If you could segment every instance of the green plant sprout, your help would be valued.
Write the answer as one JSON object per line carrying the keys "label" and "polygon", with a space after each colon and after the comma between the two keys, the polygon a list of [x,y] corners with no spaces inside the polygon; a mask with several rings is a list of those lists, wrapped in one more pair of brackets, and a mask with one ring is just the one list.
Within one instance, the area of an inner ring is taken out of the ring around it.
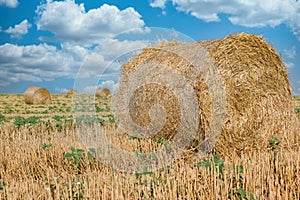
{"label": "green plant sprout", "polygon": [[268,148],[272,149],[270,150],[278,149],[280,145],[281,141],[281,140],[273,135],[272,135],[271,139],[269,141]]}
{"label": "green plant sprout", "polygon": [[52,145],[50,142],[49,144],[43,143],[42,146],[43,151],[44,150],[48,150]]}
{"label": "green plant sprout", "polygon": [[70,148],[71,152],[68,152],[64,154],[64,158],[71,159],[73,159],[74,166],[77,171],[79,167],[79,163],[84,157],[84,150],[82,149],[76,149],[75,147],[71,146]]}

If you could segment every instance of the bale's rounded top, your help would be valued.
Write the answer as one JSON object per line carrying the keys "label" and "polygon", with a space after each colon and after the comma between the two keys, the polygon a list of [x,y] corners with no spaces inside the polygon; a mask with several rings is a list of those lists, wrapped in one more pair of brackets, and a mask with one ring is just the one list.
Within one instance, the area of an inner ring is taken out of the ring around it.
{"label": "bale's rounded top", "polygon": [[71,89],[67,91],[67,95],[72,95],[77,93],[78,92],[74,89]]}
{"label": "bale's rounded top", "polygon": [[98,88],[96,91],[95,96],[98,97],[105,97],[110,95],[111,93],[109,89],[107,88]]}

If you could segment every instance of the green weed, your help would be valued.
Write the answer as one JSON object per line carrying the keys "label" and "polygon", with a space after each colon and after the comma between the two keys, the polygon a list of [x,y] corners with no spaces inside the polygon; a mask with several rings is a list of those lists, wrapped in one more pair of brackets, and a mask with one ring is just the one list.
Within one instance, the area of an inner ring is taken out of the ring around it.
{"label": "green weed", "polygon": [[5,117],[4,115],[0,114],[0,125],[8,121]]}
{"label": "green weed", "polygon": [[84,157],[84,150],[82,149],[76,149],[75,147],[71,146],[70,148],[71,152],[68,152],[64,154],[64,158],[72,159],[73,161],[74,167],[78,172],[79,167],[79,163]]}
{"label": "green weed", "polygon": [[44,150],[47,150],[53,145],[49,143],[50,144],[43,143],[42,146],[43,151]]}
{"label": "green weed", "polygon": [[30,125],[39,124],[43,122],[38,118],[39,117],[34,116],[27,118],[22,117],[18,116],[14,118],[14,126],[18,127],[23,126],[26,124],[32,124]]}
{"label": "green weed", "polygon": [[102,125],[104,125],[104,120],[99,118],[99,117],[91,115],[82,115],[76,118],[76,124],[78,125],[83,124],[88,125],[90,126],[98,123]]}
{"label": "green weed", "polygon": [[272,149],[270,150],[278,149],[280,145],[281,141],[281,140],[273,135],[272,135],[271,139],[269,141],[268,148]]}

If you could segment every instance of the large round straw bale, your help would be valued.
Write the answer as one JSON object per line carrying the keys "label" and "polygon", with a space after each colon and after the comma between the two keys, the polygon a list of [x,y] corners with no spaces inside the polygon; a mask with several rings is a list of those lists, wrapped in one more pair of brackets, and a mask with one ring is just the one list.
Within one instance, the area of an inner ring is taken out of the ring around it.
{"label": "large round straw bale", "polygon": [[98,88],[96,91],[95,96],[98,97],[105,97],[110,95],[111,94],[109,89],[105,88]]}
{"label": "large round straw bale", "polygon": [[[200,45],[207,50],[209,54],[220,74],[225,87],[227,105],[226,112],[226,119],[219,138],[216,143],[214,150],[221,155],[234,155],[254,149],[265,149],[267,146],[272,135],[283,137],[290,132],[290,126],[289,122],[294,116],[292,113],[292,94],[287,72],[285,67],[280,57],[272,46],[265,41],[261,36],[243,33],[230,35],[223,39],[197,42],[195,44]],[[159,85],[149,84],[138,88],[131,99],[129,113],[134,122],[142,126],[146,126],[150,123],[149,110],[152,104],[160,103],[167,113],[166,123],[156,136],[162,137],[169,140],[173,138],[177,131],[180,124],[180,118],[177,99],[168,89]],[[184,44],[173,42],[160,46],[147,48],[127,63],[123,65],[121,84],[125,84],[130,73],[144,63],[153,64],[163,64],[173,68],[181,74],[186,74],[192,64],[183,59],[169,49],[182,46],[184,49]],[[200,123],[198,136],[203,139],[208,131],[212,116],[211,108],[212,102],[208,88],[203,77],[199,77],[198,82],[193,87],[197,94],[199,109]]]}
{"label": "large round straw bale", "polygon": [[45,88],[43,88],[35,86],[31,86],[23,93],[25,103],[30,104],[35,104],[33,105],[40,104],[50,104],[51,102],[51,95],[49,91]]}

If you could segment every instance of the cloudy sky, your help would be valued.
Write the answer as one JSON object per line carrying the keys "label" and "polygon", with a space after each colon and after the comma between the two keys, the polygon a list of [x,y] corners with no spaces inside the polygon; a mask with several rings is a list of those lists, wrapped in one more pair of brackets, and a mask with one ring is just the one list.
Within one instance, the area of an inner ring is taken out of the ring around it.
{"label": "cloudy sky", "polygon": [[[222,38],[229,34],[244,32],[262,35],[267,42],[271,43],[282,57],[288,71],[294,94],[300,96],[300,2],[296,0],[209,0],[122,0],[112,0],[108,1],[98,0],[67,0],[63,1],[45,0],[0,0],[0,93],[23,93],[28,86],[35,85],[48,88],[52,93],[62,93],[73,87],[75,80],[79,78],[90,80],[92,76],[97,78],[99,74],[112,74],[108,79],[103,78],[97,83],[103,86],[112,87],[115,83],[110,80],[118,70],[116,61],[120,62],[122,58],[128,57],[133,52],[148,45],[155,40],[162,40],[166,37],[177,37],[181,35],[188,40],[201,40]],[[156,30],[156,38],[146,39],[140,36],[149,31]],[[83,87],[85,91],[92,90],[95,86],[87,80]],[[158,34],[165,29],[166,33]],[[127,37],[121,37],[124,32]]]}

